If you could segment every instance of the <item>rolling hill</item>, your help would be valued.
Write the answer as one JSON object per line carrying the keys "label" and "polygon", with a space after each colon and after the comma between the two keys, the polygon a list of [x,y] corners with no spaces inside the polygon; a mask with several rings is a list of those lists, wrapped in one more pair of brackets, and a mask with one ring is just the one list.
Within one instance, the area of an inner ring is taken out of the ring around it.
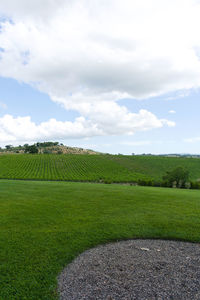
{"label": "rolling hill", "polygon": [[0,179],[16,179],[39,180],[79,181],[104,182],[102,181],[121,182],[137,182],[140,180],[161,181],[163,175],[169,170],[173,169],[178,166],[182,166],[190,171],[190,180],[197,181],[200,179],[200,159],[194,158],[184,158],[153,156],[136,156],[114,155],[109,155],[67,154],[62,154],[58,155],[52,154],[38,154],[34,155],[30,154],[14,154],[10,155],[4,154],[0,156]]}

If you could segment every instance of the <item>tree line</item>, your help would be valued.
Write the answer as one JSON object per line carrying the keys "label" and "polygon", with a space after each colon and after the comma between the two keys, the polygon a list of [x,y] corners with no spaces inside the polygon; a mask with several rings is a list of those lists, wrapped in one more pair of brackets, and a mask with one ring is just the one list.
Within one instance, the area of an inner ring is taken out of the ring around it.
{"label": "tree line", "polygon": [[18,153],[21,151],[25,151],[23,152],[26,153],[37,154],[38,153],[40,148],[45,148],[55,146],[63,146],[63,144],[58,142],[38,142],[31,145],[30,145],[27,143],[23,145],[15,146],[11,145],[7,145],[5,146],[5,150],[3,149],[0,150],[3,151],[13,152],[11,151]]}

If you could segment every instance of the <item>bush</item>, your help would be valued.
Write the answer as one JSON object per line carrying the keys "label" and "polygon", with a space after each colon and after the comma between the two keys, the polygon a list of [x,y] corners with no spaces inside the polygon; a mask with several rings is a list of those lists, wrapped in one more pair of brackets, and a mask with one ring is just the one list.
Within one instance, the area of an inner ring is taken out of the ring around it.
{"label": "bush", "polygon": [[152,184],[152,186],[156,187],[160,187],[161,186],[161,182],[157,181],[153,181]]}
{"label": "bush", "polygon": [[172,187],[168,181],[166,180],[164,181],[162,181],[160,186],[163,187]]}
{"label": "bush", "polygon": [[104,182],[105,184],[109,184],[113,183],[112,180],[108,179],[105,179]]}
{"label": "bush", "polygon": [[148,186],[152,186],[153,184],[154,183],[150,180],[148,180],[147,183]]}
{"label": "bush", "polygon": [[[154,183],[154,181],[147,179],[139,179],[137,182],[138,185],[143,186],[155,186]],[[157,185],[160,186],[160,185],[161,184]]]}
{"label": "bush", "polygon": [[138,185],[142,186],[146,186],[146,181],[144,180],[139,179],[138,181]]}
{"label": "bush", "polygon": [[198,182],[190,182],[191,186],[191,189],[200,189],[200,183]]}

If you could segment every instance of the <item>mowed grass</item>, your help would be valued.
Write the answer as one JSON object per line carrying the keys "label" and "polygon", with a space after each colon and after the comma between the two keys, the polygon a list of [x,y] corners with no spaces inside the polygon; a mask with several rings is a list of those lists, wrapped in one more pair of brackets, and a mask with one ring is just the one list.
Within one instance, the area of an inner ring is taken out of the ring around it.
{"label": "mowed grass", "polygon": [[200,191],[146,187],[81,183],[22,181],[0,180],[0,299],[5,300],[9,299],[47,300],[56,299],[57,276],[64,266],[83,251],[94,246],[111,241],[133,238],[150,238],[177,239],[196,242],[200,242]]}

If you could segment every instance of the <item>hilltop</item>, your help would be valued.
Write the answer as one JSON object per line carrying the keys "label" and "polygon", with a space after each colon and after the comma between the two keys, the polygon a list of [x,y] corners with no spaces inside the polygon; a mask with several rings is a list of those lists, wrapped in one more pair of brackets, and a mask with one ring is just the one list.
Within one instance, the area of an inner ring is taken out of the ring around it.
{"label": "hilltop", "polygon": [[93,155],[102,154],[100,153],[90,149],[86,149],[77,147],[72,147],[61,144],[63,143],[55,142],[38,142],[32,145],[26,144],[25,143],[22,147],[21,145],[15,147],[11,145],[6,145],[4,149],[0,148],[0,153],[9,154],[22,154],[26,153],[53,154],[86,154]]}

